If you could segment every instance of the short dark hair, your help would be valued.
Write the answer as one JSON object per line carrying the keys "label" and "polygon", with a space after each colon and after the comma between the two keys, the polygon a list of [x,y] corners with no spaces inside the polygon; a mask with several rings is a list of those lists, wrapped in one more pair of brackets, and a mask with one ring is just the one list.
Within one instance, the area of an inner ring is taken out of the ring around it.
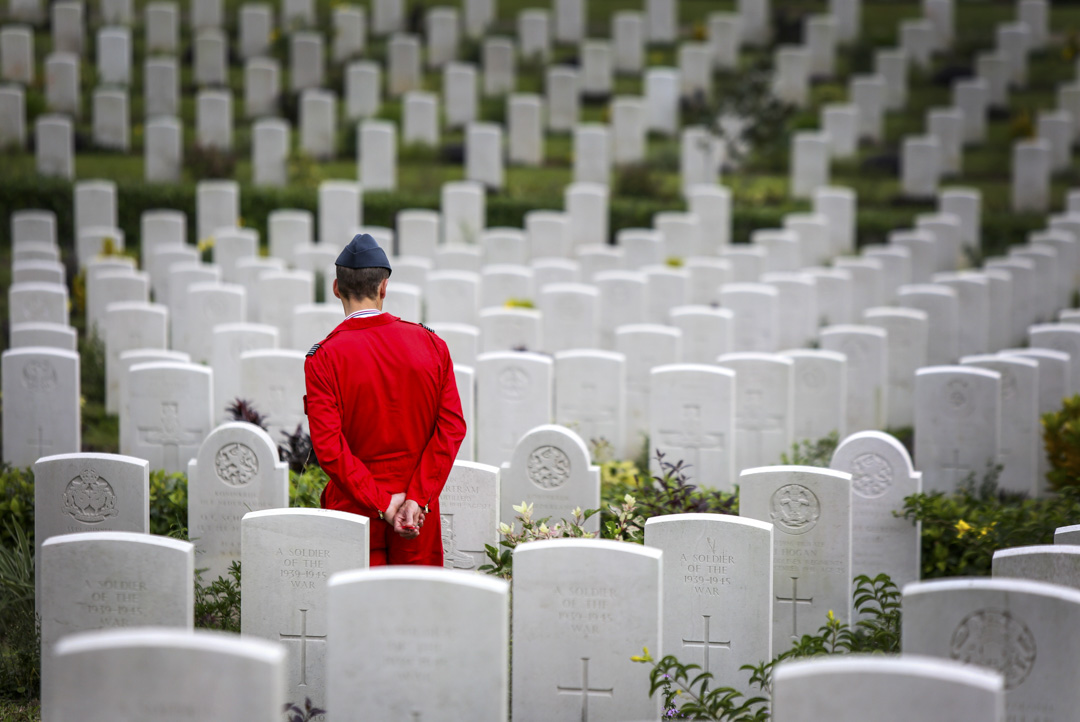
{"label": "short dark hair", "polygon": [[365,299],[377,300],[379,296],[379,288],[382,282],[390,276],[390,272],[386,268],[374,267],[354,269],[336,265],[336,274],[339,292],[344,298],[358,301]]}

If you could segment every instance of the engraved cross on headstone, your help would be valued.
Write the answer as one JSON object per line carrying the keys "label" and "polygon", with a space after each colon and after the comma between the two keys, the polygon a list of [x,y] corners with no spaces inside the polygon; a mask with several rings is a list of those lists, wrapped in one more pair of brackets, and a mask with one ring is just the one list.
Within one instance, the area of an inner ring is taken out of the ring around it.
{"label": "engraved cross on headstone", "polygon": [[726,649],[730,650],[731,646],[730,641],[724,642],[718,642],[711,640],[710,627],[711,615],[702,615],[704,626],[702,640],[683,639],[682,641],[684,646],[694,648],[701,647],[703,650],[703,664],[702,671],[706,673],[710,671],[711,649]]}
{"label": "engraved cross on headstone", "polygon": [[778,414],[766,414],[764,408],[764,391],[760,389],[747,389],[746,394],[745,412],[737,419],[738,431],[744,434],[750,433],[754,437],[755,454],[754,465],[773,462],[764,459],[764,437],[766,433],[780,431],[784,419]]}
{"label": "engraved cross on headstone", "polygon": [[27,439],[27,444],[36,449],[36,453],[35,458],[39,458],[46,455],[43,450],[52,448],[51,434],[47,434],[45,428],[39,425],[37,428],[36,433],[32,433]]}
{"label": "engraved cross on headstone", "polygon": [[301,608],[299,610],[301,614],[301,628],[299,634],[293,634],[279,633],[279,636],[282,641],[300,641],[300,665],[301,673],[299,686],[307,686],[307,680],[306,676],[307,668],[307,644],[310,640],[325,643],[326,635],[312,635],[307,633],[307,627],[306,616],[309,609]]}
{"label": "engraved cross on headstone", "polygon": [[972,470],[959,462],[960,453],[959,449],[952,449],[953,455],[952,462],[946,462],[942,464],[942,469],[949,472],[951,483],[954,489],[958,488],[960,484]]}
{"label": "engraved cross on headstone", "polygon": [[161,445],[163,449],[162,463],[165,468],[174,469],[180,466],[180,453],[179,449],[181,445],[191,445],[199,443],[203,434],[203,430],[197,429],[183,429],[180,417],[180,402],[161,401],[160,420],[158,425],[138,428],[142,442],[148,444]]}
{"label": "engraved cross on headstone", "polygon": [[660,430],[661,437],[660,443],[689,452],[691,468],[698,469],[702,449],[708,449],[723,451],[725,447],[724,433],[710,433],[703,430],[701,406],[692,404],[685,404],[682,409],[681,430]]}
{"label": "engraved cross on headstone", "polygon": [[792,583],[792,593],[791,597],[782,597],[778,595],[775,597],[777,602],[784,603],[792,603],[792,638],[798,638],[797,627],[797,606],[800,604],[813,604],[813,597],[805,598],[799,598],[797,594],[797,581],[798,577],[791,577]]}
{"label": "engraved cross on headstone", "polygon": [[600,428],[612,422],[615,415],[613,409],[606,405],[599,399],[598,386],[594,383],[587,382],[582,384],[580,392],[572,405],[565,408],[565,412],[568,416],[568,421],[577,423],[582,437],[589,441],[594,437],[603,435]]}
{"label": "engraved cross on headstone", "polygon": [[588,678],[588,666],[589,658],[582,658],[582,686],[577,688],[571,687],[557,686],[557,690],[558,694],[580,694],[582,699],[581,716],[581,722],[588,722],[589,698],[592,696],[613,698],[613,688],[601,689],[590,688]]}

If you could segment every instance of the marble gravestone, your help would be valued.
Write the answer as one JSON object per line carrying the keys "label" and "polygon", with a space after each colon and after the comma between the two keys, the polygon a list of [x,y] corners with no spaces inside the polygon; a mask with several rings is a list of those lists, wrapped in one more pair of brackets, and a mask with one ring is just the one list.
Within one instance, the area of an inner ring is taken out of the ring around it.
{"label": "marble gravestone", "polygon": [[[34,526],[35,556],[39,556],[42,544],[49,538],[66,534],[106,531],[149,533],[149,464],[146,460],[120,455],[93,453],[74,453],[42,457],[34,465]],[[36,569],[37,603],[40,611],[40,565]]]}
{"label": "marble gravestone", "polygon": [[559,352],[555,357],[555,422],[573,430],[592,446],[607,445],[610,455],[619,460],[626,457],[626,359],[624,355],[612,352],[587,350]]}
{"label": "marble gravestone", "polygon": [[1040,545],[999,549],[993,553],[992,572],[994,578],[1015,578],[1046,582],[1080,589],[1080,546],[1060,544]]}
{"label": "marble gravestone", "polygon": [[[511,461],[502,465],[499,498],[499,522],[514,526],[518,513],[513,507],[524,503],[531,506],[533,520],[551,517],[553,522],[571,518],[575,509],[586,510],[600,508],[600,468],[592,465],[588,449],[583,440],[571,430],[555,425],[541,425],[527,432],[517,444]],[[589,531],[599,532],[599,519],[595,516],[584,524]]]}
{"label": "marble gravestone", "polygon": [[954,492],[972,474],[977,486],[991,467],[997,464],[1000,432],[1001,375],[994,371],[968,366],[936,366],[919,369],[915,376],[915,459],[924,475],[924,491]]}
{"label": "marble gravestone", "polygon": [[1080,525],[1074,525],[1072,526],[1060,527],[1055,531],[1054,544],[1080,545]]}
{"label": "marble gravestone", "polygon": [[457,719],[493,722],[507,719],[509,662],[509,583],[487,576],[420,567],[390,567],[337,573],[330,579],[327,599],[328,719],[335,722],[355,719],[356,711],[362,709],[374,719],[397,720]]}
{"label": "marble gravestone", "polygon": [[869,655],[851,655],[792,661],[780,664],[774,671],[772,709],[774,722],[858,722],[871,719],[881,722],[1005,722],[1004,683],[999,673],[954,662],[909,654],[897,656]]}
{"label": "marble gravestone", "polygon": [[554,719],[575,719],[609,722],[658,716],[659,703],[648,696],[647,675],[630,658],[645,649],[658,650],[661,641],[662,607],[662,551],[605,540],[585,539],[557,539],[523,543],[514,550],[513,641],[513,719],[517,722],[538,722]]}
{"label": "marble gravestone", "polygon": [[794,360],[779,355],[738,353],[721,356],[716,361],[721,367],[733,370],[736,374],[735,431],[735,471],[779,463],[781,454],[788,452],[793,441],[794,398],[793,389]]}
{"label": "marble gravestone", "polygon": [[259,349],[242,353],[240,357],[241,396],[249,401],[257,408],[266,410],[268,432],[272,438],[282,439],[282,434],[294,434],[298,427],[306,432],[308,423],[303,404],[305,387],[304,368],[305,354],[301,351],[274,349]]}
{"label": "marble gravestone", "polygon": [[443,545],[444,567],[451,569],[476,570],[486,562],[485,545],[498,546],[497,534],[500,494],[500,468],[463,460],[456,460],[439,499],[440,525]]}
{"label": "marble gravestone", "polygon": [[78,353],[61,349],[32,346],[10,349],[2,353],[2,396],[9,413],[3,414],[3,461],[17,467],[31,466],[42,456],[77,452],[81,451],[80,358]]}
{"label": "marble gravestone", "polygon": [[192,543],[148,534],[116,531],[100,531],[57,536],[44,541],[36,563],[40,566],[41,600],[40,604],[42,676],[46,718],[53,719],[49,703],[57,700],[52,695],[54,647],[60,639],[72,633],[118,627],[172,627],[189,631],[193,628],[194,608],[194,553]]}
{"label": "marble gravestone", "polygon": [[772,658],[773,612],[773,524],[727,515],[705,514],[671,514],[648,518],[645,528],[645,546],[663,551],[663,646],[660,655],[673,654],[685,663],[699,664],[701,671],[713,674],[713,686],[738,686],[734,680],[743,678],[739,668]]}
{"label": "marble gravestone", "polygon": [[879,431],[863,431],[845,438],[833,454],[829,468],[852,475],[852,525],[853,575],[864,574],[872,579],[881,573],[888,574],[898,588],[920,579],[921,561],[921,523],[893,515],[903,510],[905,497],[922,492],[922,474],[915,470],[906,448],[893,436]]}
{"label": "marble gravestone", "polygon": [[977,579],[937,580],[908,585],[903,591],[901,610],[904,620],[901,645],[905,652],[947,658],[998,671],[1004,676],[1007,719],[1068,720],[1080,704],[1080,689],[1074,676],[1076,647],[1072,632],[1080,622],[1080,591],[1052,584],[1018,579]]}
{"label": "marble gravestone", "polygon": [[[696,364],[677,364],[655,367],[651,373],[649,450],[664,454],[669,463],[682,462],[697,486],[714,489],[732,490],[735,482],[735,451],[733,442],[735,433],[736,372],[726,368]],[[653,473],[661,473],[658,457],[650,459]]]}
{"label": "marble gravestone", "polygon": [[1039,365],[1036,360],[1018,356],[983,355],[963,357],[960,363],[998,372],[1001,376],[1001,433],[999,449],[999,462],[1002,467],[998,480],[998,488],[1034,496],[1043,491],[1037,482],[1041,447],[1041,430],[1039,410]]}
{"label": "marble gravestone", "polygon": [[[550,358],[534,353],[498,352],[479,355],[476,361],[477,383],[477,461],[495,466],[510,460],[521,437],[534,427],[549,423],[552,416],[552,401],[554,365]],[[521,503],[519,498],[511,503]]]}
{"label": "marble gravestone", "polygon": [[[43,691],[53,722],[116,722],[120,720],[163,720],[164,709],[176,720],[267,720],[279,718],[285,702],[285,651],[279,646],[259,639],[242,639],[234,635],[216,632],[162,629],[128,629],[72,635],[56,645],[55,680]],[[132,680],[140,679],[137,695],[132,693]]]}
{"label": "marble gravestone", "polygon": [[208,584],[221,576],[227,576],[231,563],[241,559],[241,519],[247,512],[288,507],[288,465],[279,461],[276,447],[267,433],[258,427],[244,422],[229,422],[214,429],[199,446],[197,457],[188,463],[188,513],[189,537],[195,542],[197,552],[196,567],[204,572],[203,581]]}
{"label": "marble gravestone", "polygon": [[169,473],[182,472],[211,428],[213,388],[213,372],[208,368],[193,364],[158,362],[132,366],[124,383],[125,397],[120,400],[120,452],[149,460],[151,469],[162,469]]}
{"label": "marble gravestone", "polygon": [[807,441],[814,442],[834,433],[841,438],[846,435],[846,401],[848,394],[847,358],[842,354],[832,351],[813,349],[797,349],[780,353],[794,362],[793,377],[793,439],[795,443]]}
{"label": "marble gravestone", "polygon": [[368,567],[369,524],[383,522],[340,511],[304,508],[300,509],[268,509],[246,513],[241,520],[241,552],[244,588],[247,593],[242,596],[241,631],[245,637],[259,637],[282,644],[288,652],[286,685],[287,699],[297,701],[310,698],[315,706],[325,709],[328,672],[326,665],[327,629],[327,587],[331,574]]}
{"label": "marble gravestone", "polygon": [[740,516],[774,524],[773,655],[790,649],[792,641],[817,630],[831,611],[839,621],[846,622],[850,619],[852,578],[852,476],[846,472],[799,466],[774,466],[743,470],[740,476]]}

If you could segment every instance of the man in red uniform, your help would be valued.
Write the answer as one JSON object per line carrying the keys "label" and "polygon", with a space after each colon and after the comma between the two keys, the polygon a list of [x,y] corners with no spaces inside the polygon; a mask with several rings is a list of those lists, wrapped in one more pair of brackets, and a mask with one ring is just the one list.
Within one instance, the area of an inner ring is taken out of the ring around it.
{"label": "man in red uniform", "polygon": [[446,344],[429,329],[382,312],[391,267],[385,254],[370,235],[360,234],[353,239],[337,258],[334,295],[342,301],[347,319],[307,353],[305,409],[309,419],[313,451],[330,478],[322,496],[322,507],[359,514],[370,518],[370,565],[401,564],[444,565],[438,500],[466,431],[452,363]]}

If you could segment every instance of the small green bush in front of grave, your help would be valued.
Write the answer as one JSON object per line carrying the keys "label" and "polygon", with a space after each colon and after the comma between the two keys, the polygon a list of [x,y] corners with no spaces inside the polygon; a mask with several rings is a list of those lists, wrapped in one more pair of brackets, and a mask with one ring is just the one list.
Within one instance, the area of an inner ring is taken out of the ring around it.
{"label": "small green bush in front of grave", "polygon": [[1066,398],[1060,411],[1043,415],[1042,419],[1044,443],[1051,468],[1047,475],[1050,485],[1056,490],[1080,486],[1080,394],[1070,398]]}
{"label": "small green bush in front of grave", "polygon": [[34,526],[34,476],[31,468],[15,468],[5,463],[0,468],[0,518],[6,521],[0,528],[0,547],[11,548],[17,541],[16,531],[26,536],[33,542]]}
{"label": "small green bush in front of grave", "polygon": [[196,570],[195,589],[194,623],[197,628],[239,633],[241,628],[241,562],[233,561],[226,577],[219,577],[204,587],[200,570]]}
{"label": "small green bush in front of grave", "polygon": [[32,700],[38,697],[40,684],[40,637],[38,620],[35,612],[34,547],[33,539],[15,519],[7,518],[3,526],[3,537],[0,543],[0,699]]}
{"label": "small green bush in front of grave", "polygon": [[169,474],[163,470],[155,470],[150,473],[150,533],[186,540],[188,536],[188,513],[187,475],[179,472]]}
{"label": "small green bush in front of grave", "polygon": [[990,576],[994,550],[1012,547],[1053,543],[1055,528],[1077,523],[1080,518],[1080,486],[1065,487],[1057,497],[1028,499],[996,491],[996,476],[992,470],[977,489],[971,475],[958,493],[949,495],[940,492],[913,495],[906,498],[902,517],[922,523],[922,579],[958,576]]}
{"label": "small green bush in front of grave", "polygon": [[784,465],[798,465],[828,468],[839,441],[839,432],[833,431],[829,435],[815,441],[808,439],[793,443],[790,454],[786,453],[781,454],[780,463]]}
{"label": "small green bush in front of grave", "polygon": [[645,648],[642,655],[631,657],[632,661],[650,665],[650,696],[661,694],[663,698],[663,717],[731,722],[766,722],[771,718],[767,701],[771,698],[772,672],[778,663],[793,659],[854,653],[898,653],[900,649],[900,592],[888,576],[883,574],[872,579],[864,574],[855,578],[854,608],[859,621],[853,626],[838,620],[830,610],[825,624],[813,635],[805,635],[794,643],[791,649],[766,662],[742,667],[749,675],[750,696],[731,686],[712,686],[713,675],[702,671],[699,665],[682,663],[673,654],[656,661]]}

